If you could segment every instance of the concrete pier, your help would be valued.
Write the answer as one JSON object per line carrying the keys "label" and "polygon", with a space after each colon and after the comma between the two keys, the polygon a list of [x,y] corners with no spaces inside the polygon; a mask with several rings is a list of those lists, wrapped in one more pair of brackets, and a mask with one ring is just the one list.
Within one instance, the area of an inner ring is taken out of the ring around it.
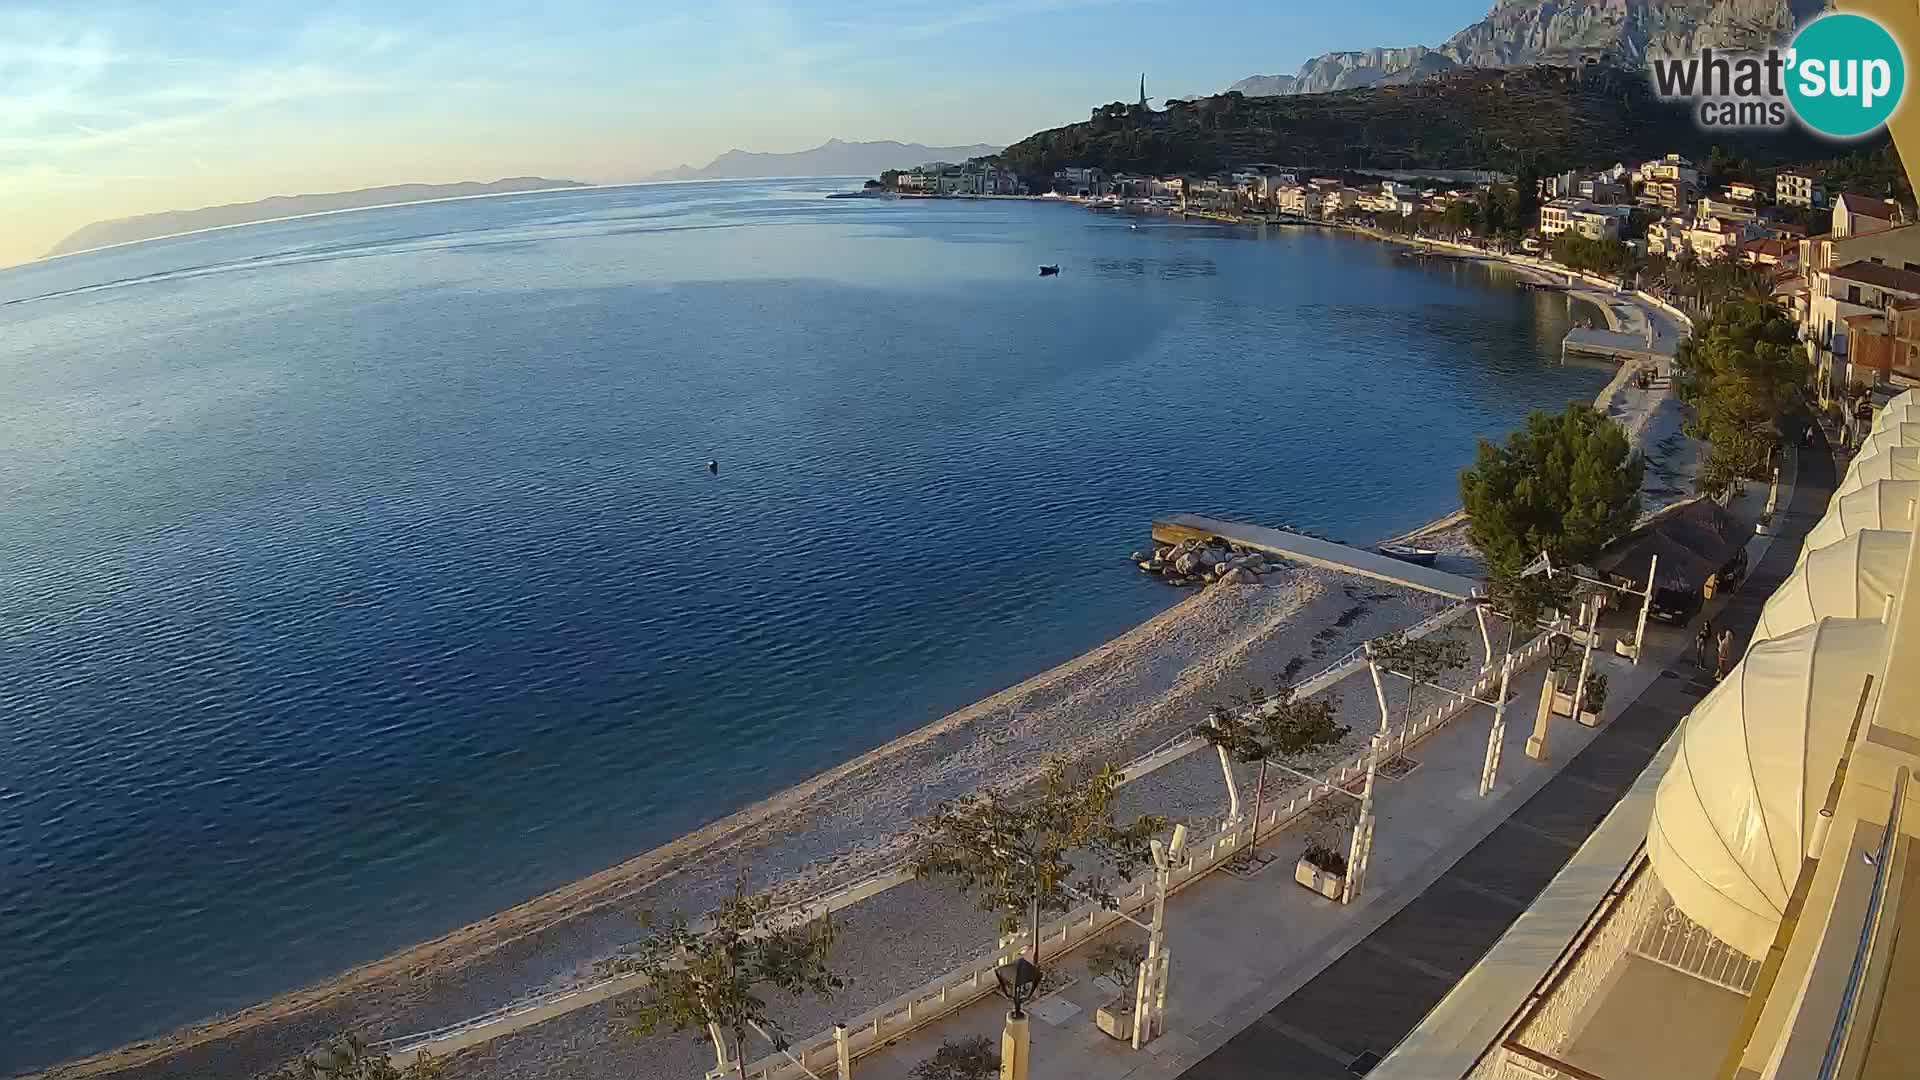
{"label": "concrete pier", "polygon": [[1188,539],[1203,539],[1214,537],[1284,559],[1369,578],[1457,600],[1469,599],[1477,583],[1471,579],[1429,567],[1419,566],[1369,550],[1268,527],[1226,521],[1193,514],[1177,514],[1154,520],[1151,532],[1154,542],[1175,544]]}
{"label": "concrete pier", "polygon": [[1576,327],[1567,333],[1562,346],[1563,358],[1572,355],[1590,356],[1617,361],[1647,360],[1671,355],[1671,350],[1659,351],[1649,344],[1644,336],[1582,327]]}

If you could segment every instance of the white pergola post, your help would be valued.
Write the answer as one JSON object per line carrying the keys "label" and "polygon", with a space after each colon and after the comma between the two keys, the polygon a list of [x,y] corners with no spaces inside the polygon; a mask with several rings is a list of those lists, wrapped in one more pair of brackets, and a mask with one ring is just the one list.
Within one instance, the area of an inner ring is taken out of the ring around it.
{"label": "white pergola post", "polygon": [[1492,667],[1491,650],[1491,641],[1485,602],[1478,602],[1481,598],[1476,596],[1474,606],[1475,613],[1483,645],[1483,660],[1480,671],[1484,672]]}
{"label": "white pergola post", "polygon": [[1389,710],[1380,671],[1375,659],[1372,642],[1368,641],[1363,647],[1380,711],[1380,731],[1384,733],[1389,728]]}
{"label": "white pergola post", "polygon": [[1634,640],[1633,662],[1637,667],[1645,651],[1645,642],[1644,638],[1652,601],[1654,595],[1658,558],[1656,553],[1650,560],[1649,576],[1642,606],[1638,617]]}
{"label": "white pergola post", "polygon": [[[1225,746],[1216,746],[1219,760],[1229,801],[1228,823],[1237,824],[1241,819],[1241,804],[1236,781],[1233,773],[1231,759]],[[1217,722],[1210,716],[1209,724],[1218,727]]]}
{"label": "white pergola post", "polygon": [[[716,1023],[708,1023],[709,1032],[716,1054],[716,1067],[706,1075],[712,1080],[733,1076],[739,1071],[743,1071],[744,1061],[735,1062],[729,1058],[729,1043],[723,1029]],[[742,1058],[744,1057],[744,1047],[742,1047]]]}
{"label": "white pergola post", "polygon": [[833,1030],[836,1049],[837,1067],[840,1080],[849,1080],[851,1073],[851,1059],[847,1028],[844,1023],[835,1023]]}
{"label": "white pergola post", "polygon": [[1513,665],[1513,656],[1509,653],[1503,661],[1492,726],[1490,730],[1479,788],[1479,796],[1486,797],[1496,783],[1504,742],[1506,708]]}
{"label": "white pergola post", "polygon": [[1572,698],[1572,719],[1578,722],[1584,698],[1585,680],[1589,671],[1594,640],[1597,636],[1597,626],[1601,598],[1597,595],[1590,595],[1582,601],[1581,613],[1585,626],[1582,660]]}
{"label": "white pergola post", "polygon": [[1188,833],[1185,824],[1175,826],[1170,842],[1164,846],[1157,838],[1149,843],[1155,870],[1155,897],[1148,933],[1147,955],[1139,966],[1131,1044],[1135,1050],[1161,1032],[1160,1014],[1164,1007],[1167,969],[1165,938],[1165,910],[1172,870],[1182,861]]}
{"label": "white pergola post", "polygon": [[1377,772],[1385,737],[1376,733],[1371,742],[1359,814],[1354,827],[1342,895],[1342,903],[1350,903],[1362,887],[1370,854],[1374,820],[1373,804]]}

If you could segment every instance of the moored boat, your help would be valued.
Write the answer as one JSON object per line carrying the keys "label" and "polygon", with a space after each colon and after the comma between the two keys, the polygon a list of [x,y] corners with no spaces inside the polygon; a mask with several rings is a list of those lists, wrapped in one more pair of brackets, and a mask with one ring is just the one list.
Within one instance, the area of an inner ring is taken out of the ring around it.
{"label": "moored boat", "polygon": [[1375,550],[1381,554],[1417,565],[1432,566],[1440,553],[1436,550],[1416,547],[1408,545],[1383,543],[1376,546]]}

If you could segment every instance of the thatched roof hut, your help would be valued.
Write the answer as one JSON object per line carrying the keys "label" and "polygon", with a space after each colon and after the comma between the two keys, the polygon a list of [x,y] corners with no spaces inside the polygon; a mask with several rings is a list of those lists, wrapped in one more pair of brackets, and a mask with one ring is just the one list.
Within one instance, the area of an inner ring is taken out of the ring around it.
{"label": "thatched roof hut", "polygon": [[1743,550],[1731,517],[1724,508],[1703,495],[1661,509],[1594,559],[1594,567],[1609,579],[1629,588],[1645,589],[1645,575],[1652,557],[1658,555],[1658,587],[1683,592],[1699,592],[1709,577],[1719,572]]}

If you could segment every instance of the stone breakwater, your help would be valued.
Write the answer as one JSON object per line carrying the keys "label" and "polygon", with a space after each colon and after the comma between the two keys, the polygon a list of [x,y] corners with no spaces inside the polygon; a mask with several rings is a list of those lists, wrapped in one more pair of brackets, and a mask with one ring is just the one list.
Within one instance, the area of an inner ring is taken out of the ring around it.
{"label": "stone breakwater", "polygon": [[1264,553],[1218,540],[1206,541],[1191,539],[1172,545],[1163,545],[1133,553],[1132,558],[1142,571],[1161,576],[1169,583],[1180,587],[1218,583],[1234,585],[1259,584],[1262,576],[1281,569],[1281,564],[1270,560]]}

